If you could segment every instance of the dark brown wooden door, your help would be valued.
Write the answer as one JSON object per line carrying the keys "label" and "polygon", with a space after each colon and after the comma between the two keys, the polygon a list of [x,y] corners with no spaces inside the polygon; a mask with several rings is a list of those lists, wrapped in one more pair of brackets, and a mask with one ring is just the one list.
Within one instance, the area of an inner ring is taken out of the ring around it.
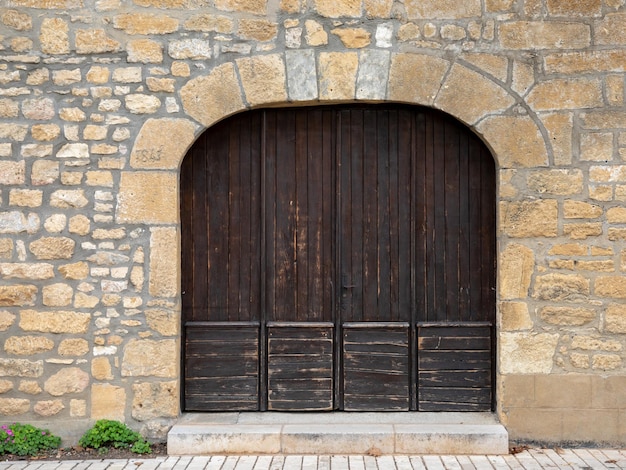
{"label": "dark brown wooden door", "polygon": [[181,194],[184,348],[184,409],[193,410],[486,410],[493,405],[495,286],[495,169],[492,157],[479,139],[454,119],[431,109],[387,105],[326,107],[251,111],[231,118],[209,129],[192,147],[181,168]]}

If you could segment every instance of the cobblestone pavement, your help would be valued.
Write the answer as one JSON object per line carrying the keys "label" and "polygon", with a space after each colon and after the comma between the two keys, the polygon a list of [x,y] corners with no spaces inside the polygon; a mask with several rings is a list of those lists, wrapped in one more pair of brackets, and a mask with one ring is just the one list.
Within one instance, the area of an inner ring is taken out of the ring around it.
{"label": "cobblestone pavement", "polygon": [[342,455],[330,456],[198,456],[162,457],[150,459],[111,460],[38,461],[0,462],[0,470],[179,470],[386,470],[507,470],[569,469],[573,470],[608,469],[626,469],[626,450],[606,449],[530,449],[513,455],[497,456],[378,456],[346,456]]}

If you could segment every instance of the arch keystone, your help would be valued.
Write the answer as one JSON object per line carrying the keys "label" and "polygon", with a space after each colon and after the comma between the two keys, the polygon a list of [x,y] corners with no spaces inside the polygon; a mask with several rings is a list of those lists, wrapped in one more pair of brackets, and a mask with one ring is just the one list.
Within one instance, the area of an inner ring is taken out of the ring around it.
{"label": "arch keystone", "polygon": [[355,52],[324,52],[319,54],[319,91],[321,100],[354,100],[356,93],[356,81],[358,65],[358,54]]}
{"label": "arch keystone", "polygon": [[191,117],[206,127],[232,114],[245,108],[242,96],[242,91],[236,78],[234,63],[225,63],[213,69],[209,75],[196,78],[191,80],[181,88],[180,95],[184,110]]}

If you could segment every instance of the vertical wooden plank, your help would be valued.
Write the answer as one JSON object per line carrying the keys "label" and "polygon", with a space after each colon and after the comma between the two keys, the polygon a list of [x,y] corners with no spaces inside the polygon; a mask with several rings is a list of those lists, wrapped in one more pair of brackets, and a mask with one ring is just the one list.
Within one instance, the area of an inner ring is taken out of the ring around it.
{"label": "vertical wooden plank", "polygon": [[390,203],[391,179],[391,161],[393,157],[389,147],[389,115],[392,111],[388,109],[380,109],[376,114],[377,152],[378,187],[377,196],[377,227],[378,231],[377,240],[377,260],[378,308],[377,320],[394,321],[394,307],[391,302],[391,293],[397,286],[393,284],[391,269],[391,254],[392,246],[397,247],[397,240],[392,240],[392,231],[390,222],[392,210]]}
{"label": "vertical wooden plank", "polygon": [[444,150],[445,146],[444,118],[439,114],[433,113],[433,173],[429,176],[434,180],[433,193],[434,208],[431,221],[434,225],[433,230],[433,243],[429,250],[431,257],[435,259],[428,265],[433,267],[428,281],[433,285],[432,297],[428,299],[431,303],[433,321],[446,321],[446,300],[445,269],[447,254],[445,250],[445,225],[446,195],[445,178],[446,163]]}
{"label": "vertical wooden plank", "polygon": [[250,114],[250,121],[247,140],[248,150],[246,161],[242,168],[242,179],[244,186],[241,193],[243,207],[242,212],[247,218],[246,229],[241,232],[245,234],[242,243],[242,259],[240,263],[245,265],[245,275],[240,282],[246,286],[241,292],[242,305],[249,310],[249,314],[241,313],[239,320],[261,321],[262,308],[261,281],[262,272],[261,268],[262,244],[263,237],[262,230],[262,173],[261,169],[262,161],[261,149],[262,147],[263,115],[260,110]]}
{"label": "vertical wooden plank", "polygon": [[[355,244],[361,246],[360,257],[361,261],[360,266],[361,275],[353,278],[351,284],[357,286],[351,289],[360,289],[362,293],[362,302],[360,306],[362,313],[361,321],[375,321],[380,320],[381,307],[378,303],[378,296],[380,287],[379,280],[379,246],[378,233],[379,217],[378,205],[380,194],[378,169],[377,120],[377,113],[367,110],[355,110],[354,114],[359,116],[361,132],[356,135],[362,135],[362,141],[358,144],[359,154],[352,156],[360,161],[362,170],[362,180],[357,183],[357,191],[361,196],[362,204],[362,217],[358,223],[361,228],[362,240],[355,239]],[[357,252],[353,256],[360,256]],[[357,130],[355,125],[353,132]],[[358,279],[363,279],[359,283]]]}
{"label": "vertical wooden plank", "polygon": [[305,222],[308,239],[307,246],[307,271],[308,301],[306,307],[306,321],[321,321],[326,292],[323,284],[327,278],[323,268],[324,261],[322,240],[325,231],[331,230],[323,216],[323,204],[325,192],[322,182],[322,176],[324,172],[323,145],[321,122],[321,111],[312,109],[306,112],[307,121],[306,126],[307,131],[304,136],[306,143],[303,158],[307,168],[307,178],[306,183],[307,195],[306,218]]}
{"label": "vertical wooden plank", "polygon": [[207,174],[207,160],[211,157],[208,152],[207,140],[211,135],[203,135],[199,142],[198,154],[194,153],[190,156],[194,159],[192,164],[193,172],[192,178],[193,190],[193,199],[192,203],[193,213],[192,218],[195,219],[197,213],[201,216],[191,224],[192,230],[191,234],[194,246],[193,257],[193,287],[190,293],[193,313],[192,319],[196,321],[209,320],[207,289],[199,289],[195,286],[206,286],[208,282],[208,267],[207,263],[209,235],[210,230],[207,224],[207,195],[204,189],[208,187]]}
{"label": "vertical wooden plank", "polygon": [[442,286],[442,297],[445,297],[445,319],[449,321],[458,321],[460,312],[458,300],[459,292],[459,233],[460,229],[459,220],[459,207],[460,203],[459,184],[459,126],[450,117],[443,121],[444,140],[444,173],[443,178],[445,190],[445,223],[443,237],[445,241],[444,254],[445,252],[444,277],[445,286]]}
{"label": "vertical wooden plank", "polygon": [[309,271],[311,264],[310,254],[315,250],[314,245],[310,245],[309,230],[309,200],[308,149],[307,145],[309,132],[307,114],[308,110],[295,110],[290,114],[294,126],[293,130],[294,152],[290,158],[294,158],[295,171],[294,178],[295,188],[293,201],[291,201],[294,212],[294,257],[292,263],[293,275],[294,311],[289,319],[283,317],[282,320],[301,321],[306,321],[309,313]]}
{"label": "vertical wooden plank", "polygon": [[355,218],[354,213],[355,206],[352,185],[353,175],[351,143],[351,114],[349,110],[340,110],[338,114],[339,122],[339,133],[340,139],[338,143],[341,173],[340,177],[341,185],[341,198],[340,202],[341,218],[341,234],[339,238],[341,264],[337,266],[336,287],[337,294],[340,300],[341,321],[350,321],[352,317],[354,289],[343,289],[344,282],[354,283],[352,279],[348,279],[353,273],[353,248],[352,244]]}
{"label": "vertical wooden plank", "polygon": [[363,115],[361,110],[353,109],[349,112],[350,116],[349,138],[350,142],[351,188],[352,218],[351,222],[352,232],[352,238],[350,242],[351,250],[349,254],[352,258],[352,268],[342,280],[342,290],[350,292],[350,321],[362,321],[367,313],[363,298],[365,281],[364,274],[364,255],[363,250],[364,231],[363,222],[365,218],[364,203],[364,165],[363,132]]}
{"label": "vertical wooden plank", "polygon": [[265,262],[263,268],[265,272],[264,280],[265,286],[264,292],[265,296],[265,321],[274,319],[277,300],[275,280],[276,274],[276,263],[275,256],[277,250],[276,225],[276,157],[277,153],[276,116],[275,112],[265,111],[264,116],[265,122],[264,137],[265,141],[264,150],[264,169],[265,173],[264,186],[264,225],[262,229],[265,239],[264,247],[265,251]]}
{"label": "vertical wooden plank", "polygon": [[469,208],[470,201],[468,180],[469,174],[469,143],[470,139],[469,130],[464,132],[460,132],[459,141],[459,219],[459,237],[458,260],[459,271],[458,306],[459,314],[458,319],[461,321],[470,321],[471,317],[470,303],[469,299],[472,275],[469,264],[469,253],[470,249],[469,240],[470,231]]}
{"label": "vertical wooden plank", "polygon": [[228,320],[233,321],[239,320],[241,287],[240,282],[242,255],[241,251],[242,235],[241,231],[242,227],[241,207],[242,185],[240,164],[246,149],[239,144],[242,136],[247,135],[249,119],[249,115],[243,115],[238,119],[232,121],[231,132],[228,136],[228,150],[227,159],[228,171],[227,175],[228,193],[228,210],[226,215],[228,227],[228,236],[226,240],[226,252],[224,256],[227,266],[227,271],[223,274],[227,284],[225,295],[227,300],[228,312]]}

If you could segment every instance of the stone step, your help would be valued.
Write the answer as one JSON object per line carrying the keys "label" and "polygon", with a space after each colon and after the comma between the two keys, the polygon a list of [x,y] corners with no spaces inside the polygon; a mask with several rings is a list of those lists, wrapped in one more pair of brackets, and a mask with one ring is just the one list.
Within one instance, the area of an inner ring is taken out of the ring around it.
{"label": "stone step", "polygon": [[169,455],[262,454],[368,454],[372,455],[403,454],[416,454],[491,455],[508,453],[508,433],[492,413],[382,413],[277,413],[273,412],[253,413],[230,413],[185,413],[168,433],[167,446]]}

